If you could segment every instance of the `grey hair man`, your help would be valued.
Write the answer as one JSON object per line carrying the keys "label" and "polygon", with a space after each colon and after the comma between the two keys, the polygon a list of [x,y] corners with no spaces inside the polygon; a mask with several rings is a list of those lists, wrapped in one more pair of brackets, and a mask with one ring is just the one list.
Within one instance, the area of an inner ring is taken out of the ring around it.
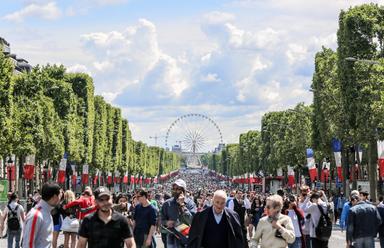
{"label": "grey hair man", "polygon": [[209,248],[219,247],[226,248],[241,248],[245,247],[246,243],[242,230],[242,227],[240,223],[238,214],[225,206],[227,198],[227,194],[222,190],[219,190],[214,193],[212,206],[207,208],[201,212],[197,213],[193,220],[189,235],[189,247],[194,248],[198,248],[202,247]]}

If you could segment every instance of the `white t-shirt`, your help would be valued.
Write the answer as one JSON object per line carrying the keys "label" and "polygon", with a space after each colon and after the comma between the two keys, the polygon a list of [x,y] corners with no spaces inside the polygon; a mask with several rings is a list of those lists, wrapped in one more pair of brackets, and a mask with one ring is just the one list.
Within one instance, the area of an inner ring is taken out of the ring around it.
{"label": "white t-shirt", "polygon": [[288,216],[291,218],[293,225],[295,233],[296,238],[297,237],[301,237],[300,229],[299,224],[299,220],[294,210],[288,209]]}

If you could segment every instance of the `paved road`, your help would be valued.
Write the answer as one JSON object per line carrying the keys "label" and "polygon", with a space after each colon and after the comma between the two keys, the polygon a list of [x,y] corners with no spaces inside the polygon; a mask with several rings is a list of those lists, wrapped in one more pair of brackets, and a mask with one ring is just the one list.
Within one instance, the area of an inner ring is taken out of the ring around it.
{"label": "paved road", "polygon": [[[156,236],[156,240],[158,245],[157,244],[157,248],[163,248],[162,242],[161,240],[161,236]],[[6,248],[7,246],[7,239],[0,239],[0,248]],[[64,237],[62,234],[59,236],[58,245],[60,245],[64,243]]]}
{"label": "paved road", "polygon": [[[344,248],[345,246],[345,232],[341,232],[339,228],[338,227],[334,227],[331,238],[329,242],[329,248]],[[0,239],[0,247],[3,248],[7,247],[7,243],[6,239]],[[163,248],[163,247],[160,236],[157,236],[156,241],[157,239],[157,248]],[[64,235],[60,235],[58,245],[63,244],[64,241],[63,236]],[[375,243],[375,248],[380,248],[379,242],[377,240]]]}

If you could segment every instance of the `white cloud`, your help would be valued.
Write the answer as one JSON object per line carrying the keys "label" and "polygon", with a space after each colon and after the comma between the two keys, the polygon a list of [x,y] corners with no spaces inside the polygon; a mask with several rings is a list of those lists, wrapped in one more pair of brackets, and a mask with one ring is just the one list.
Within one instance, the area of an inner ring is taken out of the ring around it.
{"label": "white cloud", "polygon": [[306,47],[302,45],[296,44],[289,44],[288,46],[288,50],[286,51],[286,55],[288,59],[289,64],[291,64],[291,65],[302,61],[306,59],[307,57],[308,52]]}
{"label": "white cloud", "polygon": [[93,65],[95,69],[102,72],[102,71],[106,71],[114,69],[113,68],[113,64],[109,61],[102,61],[100,62],[94,62]]}
{"label": "white cloud", "polygon": [[204,19],[210,24],[226,23],[235,19],[235,17],[233,14],[224,12],[214,11],[204,15]]}
{"label": "white cloud", "polygon": [[202,77],[201,76],[201,81],[206,82],[220,82],[221,80],[218,75],[219,74],[213,73],[208,73],[208,74]]}
{"label": "white cloud", "polygon": [[116,97],[120,95],[119,100],[120,104],[139,98],[144,94],[148,95],[139,100],[143,100],[147,97],[151,97],[147,100],[170,100],[174,98],[178,98],[189,85],[187,78],[181,66],[188,63],[188,59],[184,54],[177,59],[163,52],[159,47],[156,26],[151,22],[145,19],[140,19],[137,25],[128,27],[123,31],[102,32],[86,34],[82,36],[84,46],[87,50],[95,59],[92,65],[95,77],[98,83],[98,90],[101,92],[108,92],[110,97]]}
{"label": "white cloud", "polygon": [[234,16],[227,13],[215,12],[211,12],[213,13],[206,14],[203,19],[202,28],[205,33],[212,38],[215,38],[219,45],[237,49],[272,49],[278,43],[281,33],[273,28],[269,27],[255,31],[251,31],[242,29],[238,27],[234,24]]}
{"label": "white cloud", "polygon": [[40,5],[35,3],[32,3],[28,5],[22,9],[4,16],[3,19],[10,21],[21,22],[28,17],[36,17],[49,20],[53,20],[61,17],[62,14],[60,10],[57,6],[55,2],[51,2],[44,4]]}
{"label": "white cloud", "polygon": [[67,72],[71,72],[75,73],[77,72],[86,73],[90,75],[92,75],[92,74],[85,65],[80,64],[77,64],[67,67]]}
{"label": "white cloud", "polygon": [[68,4],[65,8],[65,14],[68,16],[85,15],[90,13],[92,9],[98,8],[102,8],[115,5],[122,5],[129,2],[129,0],[74,0]]}

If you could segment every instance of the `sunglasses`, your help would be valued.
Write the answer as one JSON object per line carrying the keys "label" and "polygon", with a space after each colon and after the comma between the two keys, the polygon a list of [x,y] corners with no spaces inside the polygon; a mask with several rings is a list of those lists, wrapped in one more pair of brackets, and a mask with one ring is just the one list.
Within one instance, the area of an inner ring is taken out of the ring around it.
{"label": "sunglasses", "polygon": [[273,209],[274,207],[270,205],[266,205],[266,208],[269,209]]}
{"label": "sunglasses", "polygon": [[108,198],[100,198],[96,200],[100,202],[105,202],[110,200],[109,196]]}

